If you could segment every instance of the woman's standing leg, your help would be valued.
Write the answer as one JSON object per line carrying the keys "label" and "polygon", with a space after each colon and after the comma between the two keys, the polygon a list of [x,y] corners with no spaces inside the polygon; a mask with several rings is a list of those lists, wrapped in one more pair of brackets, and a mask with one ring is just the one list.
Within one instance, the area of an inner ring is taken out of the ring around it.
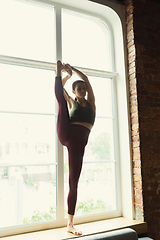
{"label": "woman's standing leg", "polygon": [[77,198],[77,193],[78,183],[82,167],[84,151],[84,147],[78,146],[74,144],[68,148],[69,158],[69,192],[67,201],[68,203],[68,214],[73,215],[75,214],[75,210]]}
{"label": "woman's standing leg", "polygon": [[77,199],[77,193],[78,183],[82,167],[84,153],[85,147],[88,141],[88,137],[90,132],[90,130],[82,126],[78,125],[72,125],[72,133],[69,139],[67,149],[68,147],[69,163],[69,191],[67,200],[68,206],[68,225],[67,230],[77,235],[81,235],[82,233],[81,231],[77,231],[74,226],[73,223],[73,219],[75,212],[76,205]]}
{"label": "woman's standing leg", "polygon": [[82,167],[83,157],[84,150],[77,149],[76,146],[74,149],[74,144],[72,144],[72,146],[68,148],[69,162],[69,191],[67,200],[68,208],[68,220],[67,231],[72,233],[76,235],[80,235],[83,233],[74,227],[74,223],[73,223],[76,205],[77,199],[77,193],[78,183]]}

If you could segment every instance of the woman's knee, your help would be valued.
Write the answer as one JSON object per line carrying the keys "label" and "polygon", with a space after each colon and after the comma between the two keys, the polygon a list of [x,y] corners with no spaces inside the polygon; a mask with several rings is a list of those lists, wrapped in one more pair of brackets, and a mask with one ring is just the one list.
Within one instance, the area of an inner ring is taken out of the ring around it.
{"label": "woman's knee", "polygon": [[70,191],[72,191],[76,192],[78,187],[78,182],[74,182],[70,181],[69,184]]}

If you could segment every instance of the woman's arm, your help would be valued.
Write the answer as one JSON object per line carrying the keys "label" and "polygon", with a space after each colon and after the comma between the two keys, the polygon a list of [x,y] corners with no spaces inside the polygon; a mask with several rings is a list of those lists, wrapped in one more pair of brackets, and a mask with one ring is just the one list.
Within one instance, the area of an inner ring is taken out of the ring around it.
{"label": "woman's arm", "polygon": [[[93,90],[88,78],[86,75],[77,69],[71,66],[70,66],[73,72],[77,74],[77,76],[81,78],[85,82],[87,91],[87,99],[90,104],[95,111],[96,109],[95,102],[95,98]],[[67,63],[66,65],[68,65]]]}
{"label": "woman's arm", "polygon": [[63,71],[67,72],[67,74],[62,80],[62,85],[64,86],[67,81],[72,75],[72,69],[65,65],[65,69],[62,70],[63,73]]}

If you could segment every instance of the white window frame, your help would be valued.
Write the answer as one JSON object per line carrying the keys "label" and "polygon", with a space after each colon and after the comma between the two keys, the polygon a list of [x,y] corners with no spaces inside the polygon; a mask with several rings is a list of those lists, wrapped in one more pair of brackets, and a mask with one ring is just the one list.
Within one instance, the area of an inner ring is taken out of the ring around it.
{"label": "white window frame", "polygon": [[[118,208],[120,210],[111,213],[107,213],[75,218],[75,224],[80,223],[94,221],[121,216],[123,216],[132,219],[134,218],[133,209],[132,181],[131,160],[131,145],[130,138],[129,117],[128,96],[127,91],[126,62],[125,58],[126,54],[125,43],[125,30],[124,7],[118,4],[106,0],[107,7],[102,5],[85,0],[78,1],[72,0],[54,0],[56,1],[48,0],[27,0],[33,2],[38,2],[55,6],[56,18],[56,59],[62,59],[62,53],[61,49],[62,44],[61,27],[61,8],[79,12],[89,16],[99,18],[105,23],[109,30],[111,38],[110,41],[110,46],[112,54],[112,65],[113,71],[110,72],[77,67],[87,75],[102,77],[113,78],[114,91],[113,95],[115,104],[117,105],[117,110],[114,114],[116,115],[116,130],[118,133],[118,137],[115,142],[117,151],[117,155],[120,161],[118,161],[117,166],[120,170],[120,174],[118,177],[118,187],[117,185],[119,199],[118,200],[119,205]],[[57,173],[58,187],[59,191],[57,193],[58,212],[57,221],[51,221],[44,223],[29,224],[29,225],[14,227],[0,230],[0,236],[15,234],[59,227],[66,226],[67,221],[64,217],[64,178],[63,171],[64,167],[63,158],[63,146],[58,142],[57,148],[58,164]],[[5,63],[50,70],[56,70],[56,64],[39,61],[25,59],[5,56],[0,56],[0,62]]]}

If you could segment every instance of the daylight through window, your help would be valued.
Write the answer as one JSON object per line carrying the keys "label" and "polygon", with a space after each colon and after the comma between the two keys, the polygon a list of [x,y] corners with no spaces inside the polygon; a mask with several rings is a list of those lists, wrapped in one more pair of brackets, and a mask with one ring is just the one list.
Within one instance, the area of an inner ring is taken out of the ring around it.
{"label": "daylight through window", "polygon": [[[60,226],[67,216],[68,172],[68,158],[66,148],[61,146],[57,139],[56,129],[57,109],[54,93],[54,81],[57,58],[82,70],[89,78],[95,93],[97,110],[95,124],[91,133],[84,157],[84,162],[79,184],[76,214],[77,219],[92,217],[93,219],[119,215],[120,211],[118,200],[119,191],[117,187],[118,175],[117,160],[117,141],[116,98],[114,81],[116,76],[113,70],[113,65],[111,42],[112,37],[108,26],[100,19],[79,9],[72,9],[55,3],[48,5],[42,1],[32,1],[6,0],[0,2],[0,27],[1,31],[0,46],[0,148],[0,228],[12,227],[29,224],[36,223],[51,221],[55,224]],[[75,74],[66,85],[67,92],[72,96],[71,85],[76,78]],[[68,31],[73,22],[75,27]]]}

